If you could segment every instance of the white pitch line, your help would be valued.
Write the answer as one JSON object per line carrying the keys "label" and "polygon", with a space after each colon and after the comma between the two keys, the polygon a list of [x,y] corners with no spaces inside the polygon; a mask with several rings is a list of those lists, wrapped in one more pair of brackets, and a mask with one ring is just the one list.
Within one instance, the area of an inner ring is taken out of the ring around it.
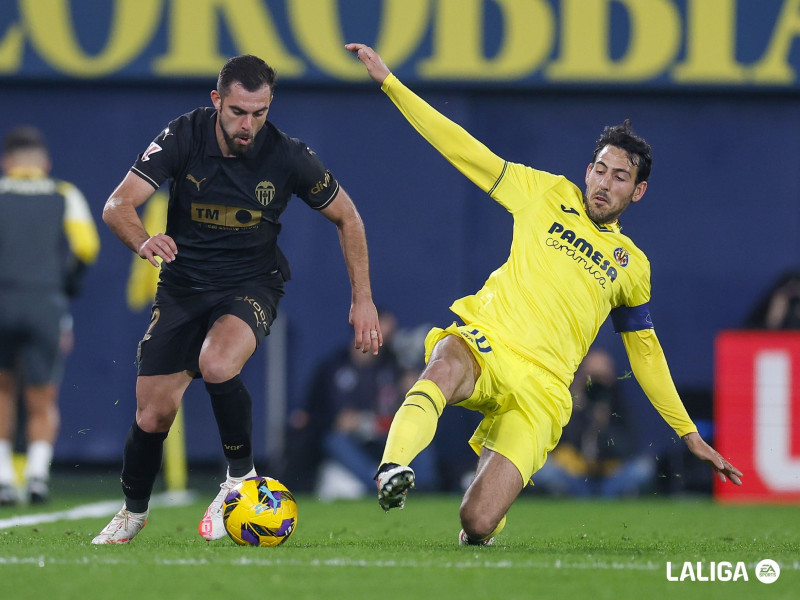
{"label": "white pitch line", "polygon": [[[27,526],[55,522],[63,520],[75,520],[113,515],[120,510],[121,500],[114,500],[82,505],[63,511],[22,515],[0,520],[0,530],[21,526]],[[174,491],[158,494],[150,498],[150,506],[183,506],[192,503],[196,494],[192,491]]]}
{"label": "white pitch line", "polygon": [[[649,560],[643,563],[620,561],[583,561],[543,560],[471,560],[437,562],[432,568],[430,561],[400,560],[373,560],[334,558],[328,559],[317,559],[251,558],[243,557],[232,559],[206,558],[164,559],[154,557],[155,564],[178,567],[194,567],[210,565],[226,565],[232,567],[300,567],[304,569],[311,569],[324,567],[402,569],[412,568],[462,571],[474,569],[505,569],[583,571],[664,571],[666,562],[659,564]],[[42,567],[49,565],[115,565],[141,565],[141,560],[118,555],[96,554],[73,559],[51,558],[44,555],[21,557],[0,557],[0,565],[18,565],[33,564]],[[800,571],[800,561],[781,562],[782,571]],[[755,569],[755,563],[749,563],[747,569]]]}
{"label": "white pitch line", "polygon": [[[357,568],[384,568],[388,569],[431,568],[431,563],[427,561],[401,560],[373,560],[336,558],[303,560],[297,559],[246,558],[242,557],[227,560],[198,558],[174,559],[154,559],[156,564],[170,566],[186,566],[193,567],[211,565],[227,565],[231,567],[300,567],[305,569],[326,567]],[[564,563],[560,561],[540,561],[474,560],[437,562],[434,568],[447,570],[484,569],[541,569],[550,570],[554,568],[568,570],[641,570],[656,571],[664,567],[652,563],[590,562]],[[84,565],[99,564],[122,565],[138,565],[140,561],[119,556],[96,555],[72,559],[50,558],[43,555],[23,557],[0,557],[0,565],[35,564],[41,566],[57,564],[62,565]]]}

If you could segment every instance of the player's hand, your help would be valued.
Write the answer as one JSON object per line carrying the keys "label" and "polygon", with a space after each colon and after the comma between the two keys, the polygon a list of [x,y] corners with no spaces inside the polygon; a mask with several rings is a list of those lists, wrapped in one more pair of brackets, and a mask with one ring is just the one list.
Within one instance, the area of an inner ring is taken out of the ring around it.
{"label": "player's hand", "polygon": [[358,43],[349,43],[344,46],[349,51],[354,53],[365,66],[370,77],[375,81],[381,85],[391,72],[377,53],[370,47],[364,44]]}
{"label": "player's hand", "polygon": [[697,432],[693,432],[683,436],[683,439],[692,453],[700,459],[710,464],[716,473],[721,482],[725,482],[729,479],[734,485],[742,485],[741,477],[743,473],[720,455],[721,454],[705,442]]}
{"label": "player's hand", "polygon": [[383,345],[383,337],[379,322],[376,308],[372,302],[351,303],[350,316],[349,324],[353,325],[355,333],[355,348],[360,349],[363,353],[372,352],[373,355],[377,355],[381,346]]}
{"label": "player's hand", "polygon": [[147,239],[138,249],[138,255],[142,258],[147,260],[156,267],[161,266],[155,257],[159,257],[164,261],[168,263],[175,260],[178,250],[177,246],[172,237],[162,233],[159,233]]}

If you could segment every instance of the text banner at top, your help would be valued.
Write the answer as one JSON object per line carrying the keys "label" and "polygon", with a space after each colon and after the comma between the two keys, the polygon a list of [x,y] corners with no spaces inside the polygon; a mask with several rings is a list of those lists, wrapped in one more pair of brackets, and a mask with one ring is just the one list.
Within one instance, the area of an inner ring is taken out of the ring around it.
{"label": "text banner at top", "polygon": [[366,81],[365,71],[343,47],[346,42],[358,41],[372,44],[399,77],[409,83],[427,82],[531,88],[590,86],[665,89],[711,88],[800,90],[800,0],[0,0],[0,79],[34,81],[72,80],[97,81],[203,80],[213,82],[223,62],[230,56],[248,53],[262,57],[278,71],[282,83],[330,84]]}

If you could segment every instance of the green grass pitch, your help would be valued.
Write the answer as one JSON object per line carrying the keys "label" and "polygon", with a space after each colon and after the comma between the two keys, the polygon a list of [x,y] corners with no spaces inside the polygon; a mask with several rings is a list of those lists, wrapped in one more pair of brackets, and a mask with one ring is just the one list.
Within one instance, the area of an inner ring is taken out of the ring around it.
{"label": "green grass pitch", "polygon": [[[61,511],[99,498],[57,497],[47,509],[0,508],[0,587],[3,598],[112,599],[258,598],[355,600],[379,598],[428,599],[561,599],[694,598],[755,599],[800,597],[800,509],[796,506],[721,506],[705,498],[614,501],[555,500],[523,495],[511,509],[507,527],[492,548],[470,548],[457,546],[459,497],[411,495],[405,510],[383,514],[374,499],[323,504],[310,496],[299,496],[299,526],[290,541],[277,548],[238,547],[227,538],[210,544],[197,536],[196,525],[212,495],[201,493],[187,506],[153,506],[149,524],[130,545],[95,547],[89,542],[111,516],[12,525],[14,518]],[[667,561],[678,576],[685,561],[701,562],[706,570],[712,561],[745,562],[750,581],[667,581]],[[755,563],[769,557],[781,565],[781,578],[769,586],[758,581],[752,573]],[[101,500],[113,499],[112,489]]]}

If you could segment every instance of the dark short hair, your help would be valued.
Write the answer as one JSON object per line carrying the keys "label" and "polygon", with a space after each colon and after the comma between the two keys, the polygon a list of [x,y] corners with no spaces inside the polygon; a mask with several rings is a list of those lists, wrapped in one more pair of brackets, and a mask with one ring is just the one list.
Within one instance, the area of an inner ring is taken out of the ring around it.
{"label": "dark short hair", "polygon": [[592,160],[594,164],[600,151],[608,145],[620,148],[627,152],[630,163],[638,168],[636,179],[637,184],[648,179],[651,170],[652,160],[651,147],[645,140],[635,134],[630,119],[626,119],[622,124],[605,127],[602,135],[597,141]]}
{"label": "dark short hair", "polygon": [[27,149],[38,149],[47,151],[47,146],[43,135],[40,130],[32,126],[25,125],[17,127],[8,132],[3,140],[2,149],[3,153],[9,153],[20,150]]}
{"label": "dark short hair", "polygon": [[233,83],[238,82],[249,92],[253,92],[268,84],[273,92],[277,72],[263,60],[253,55],[242,55],[228,59],[220,71],[217,84],[217,90],[221,96],[225,96]]}

